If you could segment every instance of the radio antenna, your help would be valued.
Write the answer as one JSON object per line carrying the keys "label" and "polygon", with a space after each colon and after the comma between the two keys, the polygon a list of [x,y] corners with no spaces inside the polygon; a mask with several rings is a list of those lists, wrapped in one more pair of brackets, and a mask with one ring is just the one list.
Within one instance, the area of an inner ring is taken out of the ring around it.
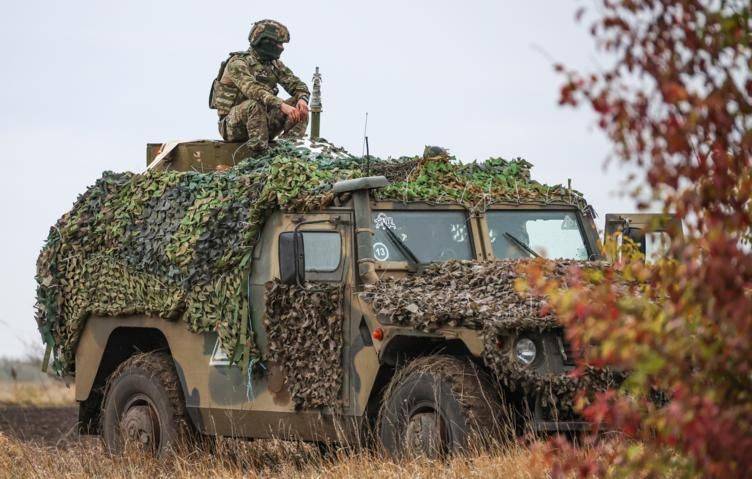
{"label": "radio antenna", "polygon": [[365,173],[366,176],[369,176],[370,172],[370,154],[369,141],[367,133],[368,121],[368,112],[365,113],[364,132],[364,149],[366,162]]}

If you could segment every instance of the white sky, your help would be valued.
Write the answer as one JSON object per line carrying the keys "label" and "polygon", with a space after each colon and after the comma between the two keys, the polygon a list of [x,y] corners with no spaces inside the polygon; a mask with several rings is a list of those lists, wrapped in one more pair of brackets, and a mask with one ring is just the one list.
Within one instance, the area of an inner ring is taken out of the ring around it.
{"label": "white sky", "polygon": [[596,68],[595,52],[585,24],[573,21],[578,1],[378,1],[204,1],[188,0],[111,2],[79,0],[73,2],[29,0],[4,3],[0,20],[0,51],[3,65],[0,83],[0,145],[5,170],[0,191],[0,268],[0,356],[24,354],[28,344],[40,344],[33,317],[35,259],[50,226],[104,170],[143,170],[146,143],[178,139],[218,138],[215,112],[207,108],[208,87],[226,53],[247,48],[248,26],[257,19],[274,18],[290,27],[292,40],[282,58],[307,84],[317,64],[324,76],[322,136],[359,154],[361,150],[364,113],[369,111],[369,133],[372,155],[395,156],[421,153],[425,144],[441,144],[463,160],[521,156],[534,163],[533,176],[542,182],[565,183],[568,177],[596,208],[601,229],[604,213],[634,210],[631,199],[618,196],[625,173],[616,168],[602,169],[609,147],[590,113],[557,106],[559,79],[541,50],[572,67]]}

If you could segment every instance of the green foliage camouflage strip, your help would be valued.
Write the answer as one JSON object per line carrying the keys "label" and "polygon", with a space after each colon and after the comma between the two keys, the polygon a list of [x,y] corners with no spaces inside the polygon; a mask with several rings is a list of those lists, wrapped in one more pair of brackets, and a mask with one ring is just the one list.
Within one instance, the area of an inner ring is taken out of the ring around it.
{"label": "green foliage camouflage strip", "polygon": [[[481,330],[484,341],[483,361],[501,382],[510,390],[521,388],[529,393],[536,392],[543,400],[542,406],[557,409],[558,414],[569,414],[573,411],[575,393],[579,390],[602,391],[619,383],[624,377],[606,370],[588,368],[578,377],[561,374],[542,374],[520,365],[510,355],[510,351],[499,347],[500,341],[524,332],[540,332],[560,330],[562,326],[547,306],[544,297],[526,292],[524,286],[526,281],[525,266],[530,260],[504,260],[485,262],[455,260],[431,265],[417,274],[401,278],[384,278],[377,284],[367,286],[361,297],[372,306],[382,321],[408,325],[423,331],[432,332],[443,327],[464,327]],[[547,277],[565,283],[568,269],[574,264],[591,269],[605,268],[604,262],[577,262],[569,260],[548,261]]]}
{"label": "green foliage camouflage strip", "polygon": [[192,332],[217,331],[224,349],[237,362],[243,347],[252,347],[252,338],[241,338],[242,318],[247,317],[248,306],[243,286],[250,267],[251,252],[267,216],[276,209],[303,212],[322,208],[335,201],[330,185],[339,180],[377,174],[386,175],[393,183],[375,194],[379,199],[461,204],[476,210],[499,201],[526,203],[568,203],[585,209],[586,204],[580,193],[560,186],[545,186],[530,179],[530,164],[520,159],[508,161],[496,157],[480,163],[463,164],[443,153],[398,159],[358,158],[324,144],[312,149],[283,141],[260,157],[246,159],[224,172],[148,171],[142,174],[105,172],[51,228],[37,262],[37,323],[45,343],[53,348],[55,369],[60,373],[73,372],[76,343],[89,316],[153,315],[169,320],[182,319]]}

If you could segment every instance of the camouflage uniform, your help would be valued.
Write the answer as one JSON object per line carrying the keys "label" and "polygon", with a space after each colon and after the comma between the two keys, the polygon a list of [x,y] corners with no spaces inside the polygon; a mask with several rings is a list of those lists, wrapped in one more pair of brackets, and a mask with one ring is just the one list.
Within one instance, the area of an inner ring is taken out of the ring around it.
{"label": "camouflage uniform", "polygon": [[298,78],[279,60],[264,61],[258,53],[251,49],[246,52],[238,52],[231,54],[223,73],[214,88],[213,101],[220,117],[219,131],[225,141],[248,141],[251,149],[262,149],[267,147],[269,140],[284,132],[283,136],[295,138],[304,136],[308,122],[307,118],[297,123],[290,122],[280,109],[283,100],[277,96],[279,83],[292,97],[285,102],[293,106],[301,99],[309,101],[309,88]]}

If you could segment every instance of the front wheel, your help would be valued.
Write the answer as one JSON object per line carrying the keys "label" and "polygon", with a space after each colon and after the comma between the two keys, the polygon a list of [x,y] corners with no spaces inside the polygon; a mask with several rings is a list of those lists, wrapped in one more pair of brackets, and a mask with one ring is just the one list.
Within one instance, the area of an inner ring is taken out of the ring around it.
{"label": "front wheel", "polygon": [[113,454],[121,454],[128,447],[136,447],[150,454],[161,457],[187,439],[189,435],[189,428],[185,413],[185,406],[180,385],[171,356],[161,351],[134,355],[120,365],[113,374],[106,390],[105,405],[103,413],[103,437],[107,450]]}
{"label": "front wheel", "polygon": [[414,360],[394,377],[385,394],[378,420],[378,437],[386,452],[393,457],[422,455],[432,458],[477,447],[484,447],[495,439],[501,439],[510,433],[508,415],[487,374],[478,368],[469,360],[447,356],[428,356]]}

